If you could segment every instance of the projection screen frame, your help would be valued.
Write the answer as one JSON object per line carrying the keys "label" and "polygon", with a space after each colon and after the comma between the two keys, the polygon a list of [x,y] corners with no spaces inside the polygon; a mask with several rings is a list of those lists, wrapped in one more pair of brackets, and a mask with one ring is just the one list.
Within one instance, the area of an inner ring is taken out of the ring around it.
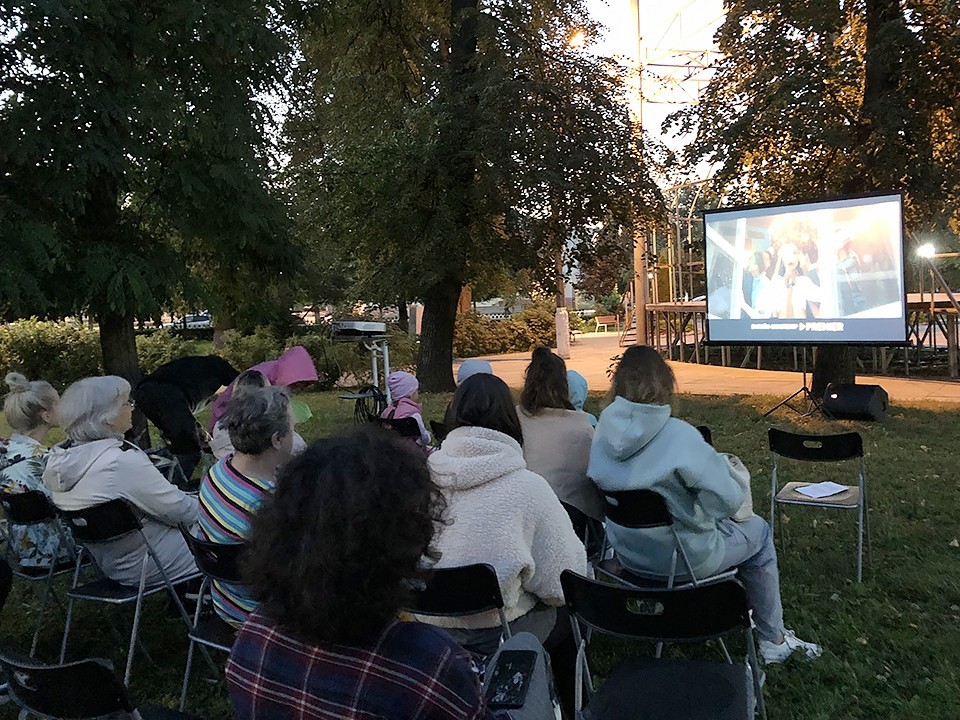
{"label": "projection screen frame", "polygon": [[[903,191],[877,191],[866,193],[847,195],[813,200],[807,199],[768,203],[749,204],[726,208],[719,208],[702,211],[705,297],[704,327],[706,336],[701,340],[702,344],[712,346],[748,347],[769,346],[789,347],[831,345],[837,346],[878,347],[900,348],[913,346],[909,340],[909,321],[906,292],[906,229],[903,210]],[[900,209],[900,266],[902,294],[900,298],[903,320],[903,340],[854,340],[844,339],[832,340],[819,338],[806,341],[800,339],[774,340],[755,339],[719,340],[711,338],[710,323],[710,298],[709,275],[707,265],[707,226],[708,216],[714,217],[719,215],[757,210],[772,210],[807,205],[822,205],[828,203],[871,199],[882,198],[896,199]]]}

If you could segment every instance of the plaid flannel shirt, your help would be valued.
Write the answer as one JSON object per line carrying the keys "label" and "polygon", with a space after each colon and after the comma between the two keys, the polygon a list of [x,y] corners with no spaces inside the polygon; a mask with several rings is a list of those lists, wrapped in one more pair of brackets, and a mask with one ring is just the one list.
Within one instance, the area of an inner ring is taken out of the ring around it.
{"label": "plaid flannel shirt", "polygon": [[297,640],[258,611],[252,613],[237,635],[225,672],[237,720],[477,720],[493,720],[497,716],[486,708],[471,656],[442,630],[425,624],[392,621],[380,636],[367,647],[309,645]]}

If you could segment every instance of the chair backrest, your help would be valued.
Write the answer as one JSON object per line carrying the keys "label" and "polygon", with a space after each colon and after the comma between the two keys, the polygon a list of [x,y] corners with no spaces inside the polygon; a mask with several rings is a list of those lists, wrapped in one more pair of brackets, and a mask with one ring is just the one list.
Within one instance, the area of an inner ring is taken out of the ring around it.
{"label": "chair backrest", "polygon": [[124,685],[106,660],[93,659],[53,666],[15,656],[5,651],[0,651],[0,664],[6,676],[9,694],[20,708],[44,717],[63,718],[98,718],[121,712],[131,713],[135,710],[129,699]]}
{"label": "chair backrest", "polygon": [[672,526],[673,520],[663,496],[655,491],[646,489],[633,490],[613,492],[601,491],[604,503],[604,510],[606,518],[614,523],[623,527],[635,529]]}
{"label": "chair backrest", "polygon": [[825,462],[838,462],[863,457],[863,445],[861,435],[857,432],[827,435],[813,435],[793,433],[770,427],[768,434],[770,451],[777,455],[800,461]]}
{"label": "chair backrest", "polygon": [[419,426],[415,419],[411,417],[405,418],[382,418],[371,415],[370,418],[371,423],[379,425],[387,430],[395,432],[402,437],[407,438],[419,438],[421,434]]}
{"label": "chair backrest", "polygon": [[76,540],[85,544],[93,544],[107,542],[141,529],[140,520],[125,500],[117,499],[76,511],[61,511],[62,516],[69,526]]}
{"label": "chair backrest", "polygon": [[195,537],[185,526],[181,525],[180,530],[189,548],[195,559],[198,569],[205,575],[219,581],[230,583],[242,583],[242,578],[239,566],[239,559],[248,546],[244,543],[233,543],[225,544],[206,541]]}
{"label": "chair backrest", "polygon": [[713,438],[711,429],[705,425],[696,426],[696,428],[699,431],[705,442],[712,446],[713,444]]}
{"label": "chair backrest", "polygon": [[57,511],[44,493],[36,490],[19,493],[0,492],[0,503],[10,523],[16,525],[29,525],[54,521],[57,516]]}
{"label": "chair backrest", "polygon": [[458,567],[437,569],[433,571],[424,589],[416,593],[413,606],[409,609],[417,614],[429,616],[448,616],[453,617],[471,615],[489,611],[502,609],[504,605],[496,572],[490,564],[474,564]]}
{"label": "chair backrest", "polygon": [[560,576],[567,606],[572,614],[586,625],[604,633],[616,636],[674,643],[685,642],[699,642],[715,638],[737,629],[750,628],[750,620],[746,593],[739,581],[731,580],[682,589],[636,588],[601,583],[565,570]]}
{"label": "chair backrest", "polygon": [[437,442],[442,442],[448,434],[448,430],[445,424],[442,422],[431,420],[429,422],[431,431]]}

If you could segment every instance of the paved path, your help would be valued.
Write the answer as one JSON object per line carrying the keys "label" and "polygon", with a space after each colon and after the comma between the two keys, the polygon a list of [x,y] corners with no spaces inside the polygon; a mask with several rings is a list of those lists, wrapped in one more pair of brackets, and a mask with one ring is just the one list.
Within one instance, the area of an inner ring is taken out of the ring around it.
{"label": "paved path", "polygon": [[[802,373],[796,372],[724,367],[691,363],[670,362],[676,375],[680,392],[703,395],[728,395],[751,394],[785,397],[798,389],[802,384]],[[621,352],[617,333],[584,334],[571,349],[571,357],[567,362],[567,367],[578,371],[586,378],[591,390],[604,390],[610,386],[607,372],[612,358]],[[882,385],[894,402],[909,403],[924,401],[960,403],[960,382],[955,381],[860,375],[858,383]],[[530,357],[528,352],[485,357],[493,364],[494,372],[512,387],[522,387],[524,372]]]}

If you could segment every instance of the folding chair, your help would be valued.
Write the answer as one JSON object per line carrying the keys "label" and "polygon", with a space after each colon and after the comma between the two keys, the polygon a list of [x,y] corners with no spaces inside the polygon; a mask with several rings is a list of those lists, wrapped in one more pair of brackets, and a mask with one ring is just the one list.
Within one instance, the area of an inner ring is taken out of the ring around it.
{"label": "folding chair", "polygon": [[33,583],[42,583],[42,589],[36,627],[33,637],[30,653],[31,658],[35,655],[48,603],[51,598],[63,608],[53,588],[54,577],[69,573],[74,569],[76,554],[71,541],[61,523],[56,509],[43,492],[34,490],[21,493],[0,492],[0,504],[3,508],[9,527],[27,527],[47,524],[56,531],[57,542],[51,553],[52,560],[58,558],[62,548],[67,548],[69,557],[63,561],[51,563],[48,567],[20,565],[16,553],[8,541],[4,558],[13,562],[12,567],[13,575]]}
{"label": "folding chair", "polygon": [[203,576],[203,580],[199,592],[192,628],[189,633],[189,646],[181,693],[179,708],[182,713],[185,706],[193,660],[195,644],[197,644],[227,653],[231,651],[237,631],[214,612],[201,619],[205,595],[209,596],[212,581],[231,583],[240,583],[239,558],[247,546],[243,543],[220,544],[201,540],[192,535],[186,527],[181,525],[180,529]]}
{"label": "folding chair", "polygon": [[[770,526],[775,535],[776,504],[783,504],[851,510],[856,510],[858,514],[857,531],[857,583],[862,581],[864,537],[865,531],[868,555],[870,550],[870,541],[863,444],[860,434],[856,432],[828,435],[814,435],[798,434],[770,428],[768,434],[772,464]],[[797,491],[810,482],[788,482],[781,489],[778,484],[781,457],[803,462],[834,463],[857,460],[857,485],[844,485],[843,492],[822,498],[811,498]]]}
{"label": "folding chair", "polygon": [[7,652],[0,651],[0,665],[7,680],[9,696],[25,715],[47,719],[91,720],[104,717],[150,720],[174,720],[188,716],[168,709],[150,706],[133,707],[125,687],[107,660],[89,659],[67,664],[49,665],[21,658]]}
{"label": "folding chair", "polygon": [[[143,532],[139,517],[123,499],[116,499],[78,511],[62,511],[62,515],[72,532],[75,540],[81,544],[75,568],[72,588],[68,592],[67,617],[59,661],[64,663],[72,618],[73,606],[77,599],[112,605],[135,604],[133,625],[130,637],[124,683],[129,685],[141,617],[143,598],[167,590],[173,599],[185,623],[191,628],[190,619],[174,587],[201,577],[199,572],[172,581],[167,575]],[[138,533],[146,549],[141,567],[140,581],[137,587],[125,586],[106,577],[79,585],[79,573],[84,555],[88,553],[93,557],[90,547],[110,542],[133,533]],[[154,563],[163,578],[163,582],[153,586],[146,586],[146,573],[150,560]]]}
{"label": "folding chair", "polygon": [[[560,576],[578,650],[575,675],[575,704],[577,720],[592,718],[611,720],[746,720],[753,717],[754,703],[762,718],[766,718],[756,646],[745,590],[736,579],[673,590],[628,588],[593,581],[566,570]],[[701,643],[740,631],[745,641],[748,670],[734,661],[722,645],[726,663],[689,660],[666,660],[637,656],[621,661],[613,670],[599,690],[595,691],[586,656],[587,642],[581,624],[590,630],[617,637],[672,644]]]}
{"label": "folding chair", "polygon": [[[669,528],[675,543],[671,558],[670,572],[665,582],[666,589],[674,589],[678,560],[682,559],[689,582],[680,587],[693,586],[729,579],[736,575],[736,568],[704,578],[696,577],[680,537],[674,526],[672,516],[662,495],[653,490],[639,489],[615,492],[601,491],[604,501],[604,509],[607,520],[625,528],[638,529]],[[598,571],[613,580],[639,587],[656,587],[664,584],[663,578],[620,569],[613,571],[610,561],[603,561],[597,566]]]}
{"label": "folding chair", "polygon": [[403,438],[419,438],[421,435],[420,427],[415,419],[411,417],[405,418],[383,418],[371,415],[368,422],[375,424],[389,431],[393,431]]}
{"label": "folding chair", "polygon": [[511,634],[495,569],[490,564],[473,564],[465,566],[434,569],[424,588],[415,593],[414,604],[406,609],[410,612],[423,616],[431,616],[462,617],[497,610],[501,625],[501,640],[510,638]]}

